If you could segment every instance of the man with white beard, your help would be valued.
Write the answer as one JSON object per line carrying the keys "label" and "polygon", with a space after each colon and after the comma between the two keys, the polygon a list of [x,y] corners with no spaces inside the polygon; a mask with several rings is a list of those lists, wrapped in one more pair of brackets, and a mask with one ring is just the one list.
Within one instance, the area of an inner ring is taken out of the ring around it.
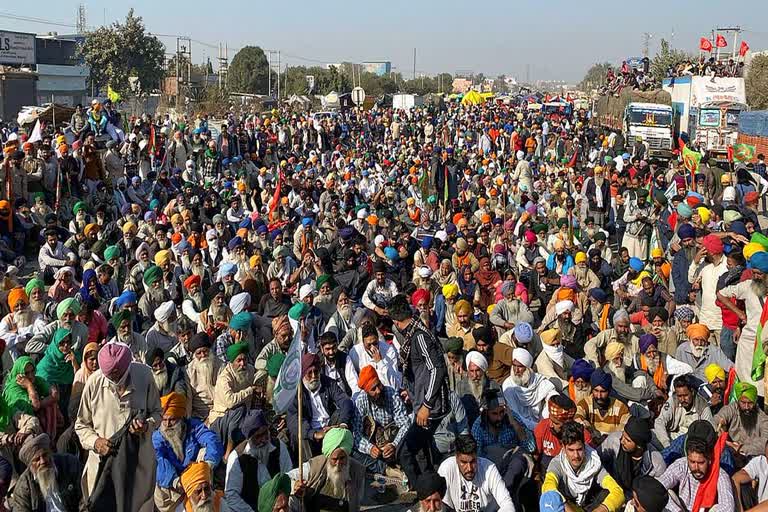
{"label": "man with white beard", "polygon": [[383,385],[396,389],[401,389],[402,376],[398,370],[397,359],[397,352],[393,346],[380,339],[378,331],[373,325],[365,325],[362,330],[362,342],[355,345],[351,348],[347,357],[345,372],[345,377],[353,396],[359,392],[358,382],[360,371],[369,364],[375,368]]}
{"label": "man with white beard", "polygon": [[499,384],[487,377],[485,372],[488,370],[488,362],[484,355],[474,350],[467,353],[465,358],[466,370],[466,378],[458,379],[457,382],[455,392],[461,401],[467,416],[467,423],[471,426],[480,414],[481,400],[484,392],[491,389],[500,390]]}
{"label": "man with white beard", "polygon": [[710,330],[705,324],[690,324],[686,330],[689,341],[683,343],[678,346],[675,358],[680,361],[689,365],[693,368],[693,375],[703,382],[707,381],[704,372],[705,368],[710,364],[714,363],[727,372],[733,367],[733,363],[723,352],[719,346],[710,343]]}
{"label": "man with white beard", "polygon": [[535,366],[536,372],[556,382],[559,382],[559,387],[564,387],[567,383],[571,368],[575,359],[565,352],[561,338],[561,331],[556,328],[546,330],[539,335],[542,343],[542,351],[537,357],[535,361]]}
{"label": "man with white beard", "polygon": [[146,336],[147,344],[150,349],[159,348],[166,352],[170,351],[178,342],[176,335],[178,316],[174,301],[168,301],[161,304],[154,312],[155,323],[150,328],[147,332]]}
{"label": "man with white beard", "polygon": [[185,397],[189,396],[188,386],[183,368],[166,359],[166,355],[164,351],[158,347],[156,347],[147,353],[145,363],[152,368],[153,377],[161,397],[163,397],[173,392],[183,395]]}
{"label": "man with white beard", "polygon": [[202,292],[202,279],[199,275],[193,274],[185,279],[183,285],[186,292],[186,296],[182,304],[182,311],[185,316],[196,325],[200,322],[200,314],[205,308],[205,298]]}
{"label": "man with white beard", "polygon": [[288,473],[293,482],[293,499],[301,496],[306,510],[321,510],[324,503],[333,504],[335,510],[360,511],[362,500],[365,494],[365,469],[360,463],[350,457],[353,446],[353,435],[347,428],[332,428],[325,434],[322,444],[322,453],[304,462],[302,469],[303,480],[299,480],[299,471],[297,467]]}
{"label": "man with white beard", "polygon": [[69,298],[62,301],[57,305],[56,312],[58,320],[50,323],[43,329],[39,331],[27,342],[26,349],[27,354],[43,354],[52,340],[55,333],[60,327],[71,330],[72,349],[76,351],[80,351],[84,348],[88,341],[88,327],[76,319],[76,315],[80,312],[81,306],[78,300],[74,298]]}
{"label": "man with white beard", "polygon": [[193,462],[183,473],[180,478],[180,484],[186,497],[183,504],[183,509],[190,512],[219,512],[222,501],[222,494],[214,492],[211,466],[206,462]]}
{"label": "man with white beard", "polygon": [[209,304],[207,308],[201,311],[198,329],[199,330],[208,332],[212,337],[216,337],[225,331],[232,316],[231,312],[226,301],[224,287],[223,283],[219,282],[213,284],[206,292],[206,298]]}
{"label": "man with white beard", "polygon": [[417,504],[412,507],[408,512],[442,512],[447,510],[443,500],[447,491],[447,486],[445,478],[433,471],[428,471],[421,474],[417,479],[415,485]]}
{"label": "man with white beard", "polygon": [[253,367],[248,361],[248,343],[236,343],[227,347],[226,356],[228,362],[221,371],[215,382],[213,406],[208,418],[208,424],[212,430],[218,434],[226,448],[227,455],[238,444],[243,440],[238,425],[247,412],[252,408],[253,397],[256,390],[254,377],[255,371]]}
{"label": "man with white beard", "polygon": [[[145,319],[145,323],[148,323],[146,319],[154,318],[154,311],[164,303],[171,300],[170,293],[163,287],[163,271],[159,266],[153,265],[148,268],[144,273],[143,279],[145,292],[141,297],[138,304],[139,309]],[[149,328],[148,324],[145,328]]]}
{"label": "man with white beard", "polygon": [[134,252],[134,256],[137,263],[131,268],[129,283],[132,290],[138,293],[142,293],[144,289],[142,285],[143,274],[152,264],[150,257],[150,247],[146,242],[142,242]]}
{"label": "man with white beard", "polygon": [[208,419],[213,402],[216,381],[220,368],[219,362],[211,350],[212,342],[209,336],[204,333],[197,333],[190,338],[188,345],[188,350],[192,354],[192,358],[185,369],[189,386],[191,405],[191,417],[203,420]]}
{"label": "man with white beard", "polygon": [[18,287],[11,290],[8,294],[8,304],[11,312],[0,321],[0,337],[6,341],[6,350],[3,354],[3,366],[9,369],[12,365],[11,358],[15,359],[25,353],[25,346],[27,339],[31,338],[34,330],[42,330],[45,326],[42,315],[33,311],[29,305],[29,299],[24,288]]}
{"label": "man with white beard", "polygon": [[69,454],[53,454],[50,437],[44,433],[26,439],[19,452],[19,459],[28,467],[18,478],[10,501],[11,509],[15,512],[36,512],[41,509],[46,510],[69,511],[80,510],[83,497],[80,482],[82,467],[77,457]]}
{"label": "man with white beard", "polygon": [[204,289],[209,286],[213,281],[211,272],[204,262],[203,253],[198,249],[194,248],[189,252],[190,258],[188,276],[198,276],[202,279],[200,287]]}
{"label": "man with white beard", "polygon": [[108,342],[119,342],[125,344],[131,349],[136,361],[143,362],[148,351],[148,347],[145,337],[133,330],[133,316],[130,310],[123,309],[114,313],[110,321],[115,329],[116,335]]}
{"label": "man with white beard", "polygon": [[45,285],[41,278],[34,278],[28,281],[24,289],[29,298],[30,308],[33,312],[41,314],[45,321],[50,321],[52,315],[55,309],[55,302],[46,294]]}
{"label": "man with white beard", "polygon": [[242,287],[235,279],[237,272],[237,267],[234,263],[226,262],[221,265],[218,272],[217,277],[224,286],[225,300],[227,302],[235,295],[242,292]]}
{"label": "man with white beard", "polygon": [[526,428],[532,431],[541,419],[548,417],[547,400],[552,396],[558,394],[553,382],[532,371],[533,359],[529,352],[522,348],[515,348],[512,354],[512,372],[502,385],[504,396],[511,409],[518,412]]}
{"label": "man with white beard", "polygon": [[226,512],[250,512],[258,510],[258,500],[260,488],[279,473],[288,473],[292,468],[292,461],[287,446],[280,439],[270,437],[270,428],[261,410],[251,410],[240,424],[241,431],[246,440],[230,452],[227,460],[224,499],[222,510]]}
{"label": "man with white beard", "polygon": [[657,388],[652,378],[645,372],[641,370],[637,370],[630,365],[625,364],[624,357],[625,346],[618,342],[610,342],[605,349],[606,362],[603,367],[604,372],[612,376],[613,390],[613,396],[629,405],[633,415],[644,418],[649,416],[648,403],[655,398],[663,399],[665,393]]}
{"label": "man with white beard", "polygon": [[624,357],[624,363],[630,366],[634,357],[638,352],[639,334],[633,327],[630,321],[629,315],[626,310],[620,309],[613,315],[613,328],[602,331],[587,341],[584,346],[585,359],[598,366],[601,360],[600,355],[608,344],[613,341],[618,342],[625,346]]}

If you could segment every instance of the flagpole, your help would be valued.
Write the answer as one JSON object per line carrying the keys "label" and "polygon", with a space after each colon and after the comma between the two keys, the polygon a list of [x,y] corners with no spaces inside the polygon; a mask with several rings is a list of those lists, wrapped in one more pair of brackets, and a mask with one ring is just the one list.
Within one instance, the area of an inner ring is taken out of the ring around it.
{"label": "flagpole", "polygon": [[298,412],[297,427],[298,460],[298,471],[299,481],[303,481],[303,469],[302,465],[303,455],[302,428],[302,395],[303,395],[302,391],[303,383],[300,381],[297,387]]}

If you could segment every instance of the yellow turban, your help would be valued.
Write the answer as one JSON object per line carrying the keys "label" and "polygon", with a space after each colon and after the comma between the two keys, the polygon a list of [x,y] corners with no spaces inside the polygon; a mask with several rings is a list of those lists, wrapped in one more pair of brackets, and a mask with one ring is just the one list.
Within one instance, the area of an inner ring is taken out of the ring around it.
{"label": "yellow turban", "polygon": [[743,250],[744,257],[748,260],[755,254],[759,252],[764,252],[765,248],[760,244],[755,242],[751,242],[746,244]]}
{"label": "yellow turban", "polygon": [[711,217],[711,213],[710,212],[707,208],[703,207],[699,207],[698,209],[697,207],[697,212],[700,218],[701,218],[702,224],[707,225]]}
{"label": "yellow turban", "polygon": [[577,264],[588,261],[587,260],[587,256],[584,252],[580,251],[576,253],[575,258],[575,263]]}
{"label": "yellow turban", "polygon": [[122,232],[125,234],[130,232],[131,233],[135,234],[137,230],[137,229],[136,225],[132,222],[126,222],[122,227]]}
{"label": "yellow turban", "polygon": [[726,374],[723,368],[714,363],[713,363],[704,368],[704,372],[707,382],[711,384],[715,379],[725,380]]}
{"label": "yellow turban", "polygon": [[620,355],[624,351],[625,347],[622,343],[614,341],[608,343],[605,349],[605,359],[609,361],[613,360]]}
{"label": "yellow turban", "polygon": [[442,292],[445,298],[448,299],[452,298],[458,295],[459,291],[459,288],[457,284],[451,284],[447,284],[442,286]]}
{"label": "yellow turban", "polygon": [[170,261],[171,254],[169,250],[161,250],[156,253],[154,257],[155,264],[160,267],[164,266],[164,265]]}
{"label": "yellow turban", "polygon": [[565,248],[565,244],[564,241],[558,238],[554,240],[553,245],[553,249],[557,250],[559,249],[563,249]]}
{"label": "yellow turban", "polygon": [[691,324],[686,330],[686,334],[689,339],[698,338],[704,339],[708,339],[710,334],[710,330],[706,325],[702,324]]}
{"label": "yellow turban", "polygon": [[454,313],[458,315],[459,314],[471,314],[473,309],[471,304],[466,300],[458,300],[454,307]]}
{"label": "yellow turban", "polygon": [[211,472],[210,467],[207,462],[196,462],[189,465],[180,476],[180,481],[187,498],[203,483],[211,483]]}
{"label": "yellow turban", "polygon": [[651,253],[651,257],[654,258],[661,258],[665,255],[663,251],[660,247],[656,247],[652,249]]}
{"label": "yellow turban", "polygon": [[555,328],[554,329],[550,329],[543,331],[540,335],[541,342],[550,347],[559,335],[559,329]]}
{"label": "yellow turban", "polygon": [[84,234],[88,237],[91,233],[98,232],[99,228],[99,226],[98,225],[94,223],[90,223],[85,226],[84,230]]}
{"label": "yellow turban", "polygon": [[486,311],[489,316],[491,315],[495,307],[495,304],[491,304],[487,307]]}

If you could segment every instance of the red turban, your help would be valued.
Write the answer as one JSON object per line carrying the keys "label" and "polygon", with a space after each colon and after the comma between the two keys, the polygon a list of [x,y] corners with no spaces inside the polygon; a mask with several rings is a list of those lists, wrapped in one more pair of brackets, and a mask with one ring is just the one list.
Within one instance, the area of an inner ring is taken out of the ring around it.
{"label": "red turban", "polygon": [[430,301],[430,293],[428,290],[420,288],[415,291],[412,295],[412,303],[414,307],[417,307],[419,302],[423,300]]}
{"label": "red turban", "polygon": [[702,244],[708,253],[716,255],[718,254],[722,254],[724,250],[724,246],[722,240],[713,234],[709,234],[702,239]]}
{"label": "red turban", "polygon": [[199,286],[201,283],[201,277],[198,275],[190,275],[190,276],[186,278],[184,282],[184,286],[186,289],[190,289],[195,284]]}
{"label": "red turban", "polygon": [[358,385],[359,388],[367,392],[377,383],[379,382],[379,378],[375,368],[371,365],[367,365],[361,369],[359,374]]}

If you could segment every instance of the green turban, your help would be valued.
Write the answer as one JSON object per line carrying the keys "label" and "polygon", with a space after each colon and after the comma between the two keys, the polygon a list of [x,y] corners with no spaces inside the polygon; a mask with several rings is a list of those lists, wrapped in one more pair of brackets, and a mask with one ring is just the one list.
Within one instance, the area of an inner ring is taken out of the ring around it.
{"label": "green turban", "polygon": [[54,345],[58,345],[62,340],[71,335],[72,331],[70,329],[59,327],[54,333],[52,341]]}
{"label": "green turban", "polygon": [[45,285],[42,280],[38,278],[34,278],[29,281],[26,285],[24,289],[28,296],[30,296],[33,290],[38,289],[45,290]]}
{"label": "green turban", "polygon": [[277,352],[268,358],[266,366],[267,372],[270,378],[277,378],[283,363],[286,357],[282,352]]}
{"label": "green turban", "polygon": [[73,207],[73,214],[77,215],[76,214],[80,211],[86,209],[86,203],[82,201],[77,201]]}
{"label": "green turban", "polygon": [[740,382],[736,384],[734,389],[737,399],[744,397],[748,398],[752,403],[756,402],[757,398],[757,388],[753,385],[749,383],[745,382]]}
{"label": "green turban", "polygon": [[288,313],[289,317],[294,320],[298,320],[309,312],[309,307],[306,303],[302,302],[296,302],[290,309]]}
{"label": "green turban", "polygon": [[338,448],[342,448],[348,455],[351,454],[353,443],[353,438],[352,434],[348,429],[340,428],[332,428],[324,435],[322,446],[322,454],[327,458]]}
{"label": "green turban", "polygon": [[322,274],[316,278],[316,288],[319,292],[320,289],[325,283],[330,281],[332,287],[332,278],[330,275],[326,274]]}
{"label": "green turban", "polygon": [[447,339],[445,346],[446,353],[459,354],[463,351],[463,339],[459,337],[452,337]]}
{"label": "green turban", "polygon": [[548,225],[544,223],[538,223],[540,224],[535,224],[533,227],[533,231],[536,233],[544,232],[548,231]]}
{"label": "green turban", "polygon": [[107,261],[120,257],[120,249],[117,245],[113,245],[107,247],[104,252],[104,260]]}
{"label": "green turban", "polygon": [[162,278],[162,269],[156,265],[152,265],[144,271],[143,279],[145,284],[150,285],[156,282]]}
{"label": "green turban", "polygon": [[229,346],[226,350],[226,357],[229,362],[233,362],[239,355],[244,353],[248,353],[249,348],[247,343],[236,343]]}
{"label": "green turban", "polygon": [[768,252],[768,238],[767,236],[762,234],[763,233],[753,233],[751,237],[750,242],[757,243],[764,247]]}
{"label": "green turban", "polygon": [[251,325],[252,321],[252,317],[250,313],[246,312],[240,312],[232,317],[229,323],[229,327],[237,331],[245,331],[249,329]]}
{"label": "green turban", "polygon": [[289,498],[291,491],[291,481],[289,476],[283,473],[278,473],[270,480],[260,487],[258,498],[258,512],[272,512],[277,498],[282,494]]}
{"label": "green turban", "polygon": [[118,329],[120,325],[123,321],[127,319],[132,320],[132,311],[125,309],[117,311],[111,318],[110,321],[115,328]]}
{"label": "green turban", "polygon": [[67,298],[60,302],[56,309],[57,317],[60,321],[64,314],[68,311],[72,311],[75,315],[79,313],[81,309],[80,303],[77,299],[73,298]]}

